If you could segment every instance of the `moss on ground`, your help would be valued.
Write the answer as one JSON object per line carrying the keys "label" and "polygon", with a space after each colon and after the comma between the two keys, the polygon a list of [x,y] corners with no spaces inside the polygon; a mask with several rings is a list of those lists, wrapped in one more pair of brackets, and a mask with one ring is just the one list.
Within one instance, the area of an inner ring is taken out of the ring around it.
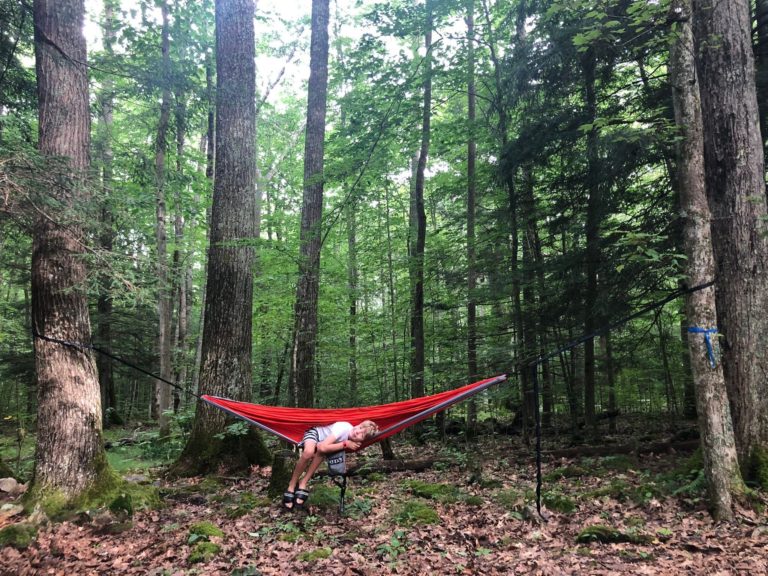
{"label": "moss on ground", "polygon": [[398,507],[394,515],[394,520],[398,525],[408,527],[436,524],[440,522],[440,517],[434,509],[422,501],[418,500],[408,500]]}
{"label": "moss on ground", "polygon": [[654,539],[650,536],[631,532],[623,532],[617,529],[603,525],[593,525],[585,528],[577,534],[576,541],[580,543],[598,542],[605,543],[623,543],[646,544],[650,543]]}
{"label": "moss on ground", "polygon": [[22,550],[27,548],[33,541],[37,534],[37,529],[34,525],[27,523],[11,524],[0,530],[0,547],[9,546]]}
{"label": "moss on ground", "polygon": [[190,563],[195,564],[193,563],[207,562],[211,560],[221,551],[221,547],[214,543],[206,541],[196,542],[192,548],[188,559]]}
{"label": "moss on ground", "polygon": [[310,563],[315,562],[318,560],[325,559],[329,558],[332,554],[332,550],[329,546],[316,549],[302,552],[297,555],[297,559],[301,561]]}

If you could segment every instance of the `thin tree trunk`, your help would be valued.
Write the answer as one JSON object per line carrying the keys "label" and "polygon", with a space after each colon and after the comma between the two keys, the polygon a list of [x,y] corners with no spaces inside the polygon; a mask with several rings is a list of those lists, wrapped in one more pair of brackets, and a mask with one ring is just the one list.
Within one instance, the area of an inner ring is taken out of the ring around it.
{"label": "thin tree trunk", "polygon": [[[172,378],[171,340],[172,294],[169,283],[167,243],[166,175],[167,134],[170,120],[171,92],[169,87],[171,70],[170,65],[169,12],[167,2],[163,0],[161,4],[162,22],[161,40],[163,79],[163,87],[155,149],[156,220],[156,235],[157,261],[156,266],[157,284],[158,334],[158,353],[160,365],[160,376],[167,381]],[[162,439],[170,434],[170,421],[164,412],[171,407],[171,393],[168,384],[158,380],[156,385],[157,416],[159,420],[159,435]]]}
{"label": "thin tree trunk", "polygon": [[307,118],[304,163],[304,188],[300,235],[299,276],[296,293],[293,344],[291,359],[291,397],[298,406],[309,407],[314,405],[316,359],[318,328],[318,292],[319,286],[324,177],[324,138],[327,102],[328,76],[328,50],[329,0],[312,0],[312,33],[310,53],[310,75],[308,87]]}
{"label": "thin tree trunk", "polygon": [[[682,137],[678,142],[680,202],[684,220],[684,244],[687,257],[686,272],[689,282],[695,286],[708,282],[715,274],[710,223],[711,217],[706,195],[704,144],[702,111],[694,58],[695,50],[690,20],[691,12],[691,0],[673,0],[669,16],[677,22],[677,36],[670,49],[670,73],[676,122]],[[713,514],[716,519],[728,520],[733,517],[732,496],[743,492],[744,488],[739,471],[735,441],[722,365],[715,356],[709,357],[704,334],[692,334],[688,340],[693,374],[696,387],[696,399],[704,469]],[[714,329],[717,325],[717,310],[714,287],[687,294],[686,305],[689,326],[698,329]],[[711,341],[713,348],[717,347],[716,335],[712,334]]]}
{"label": "thin tree trunk", "polygon": [[[29,497],[36,498],[58,493],[68,502],[74,501],[112,473],[103,448],[101,401],[95,363],[89,353],[37,337],[35,341],[35,361],[38,384],[37,442],[34,474]],[[87,198],[86,178],[89,167],[90,121],[87,73],[87,49],[83,34],[84,6],[81,0],[39,0],[34,3],[35,55],[39,109],[39,150],[42,155],[51,159],[51,171],[62,172],[57,182],[61,185],[42,191],[65,208],[64,219],[78,211],[78,202]],[[61,225],[39,215],[34,225],[31,279],[33,327],[36,334],[49,338],[88,343],[91,336],[83,246],[86,240],[76,219]]]}
{"label": "thin tree trunk", "polygon": [[[586,222],[586,244],[585,259],[586,283],[584,295],[584,334],[592,334],[597,326],[598,272],[600,257],[600,227],[602,207],[601,188],[598,178],[598,136],[597,129],[592,127],[587,134],[587,168],[586,183],[588,196]],[[584,416],[589,433],[594,437],[597,433],[597,422],[595,416],[595,396],[596,384],[594,338],[589,338],[584,345]],[[597,108],[595,88],[595,58],[590,50],[583,58],[582,64],[584,79],[587,122],[593,123],[597,118]]]}
{"label": "thin tree trunk", "polygon": [[[100,95],[99,138],[99,149],[102,167],[102,202],[99,241],[100,246],[108,255],[112,251],[115,237],[114,226],[114,217],[111,209],[112,195],[113,165],[112,134],[114,98],[112,78],[107,77],[104,82],[103,89]],[[113,304],[111,296],[111,275],[104,271],[99,276],[99,292],[97,304],[98,318],[97,336],[100,347],[108,351],[112,350],[112,318]],[[121,419],[118,414],[112,360],[107,355],[97,355],[97,363],[102,399],[102,412],[105,425],[121,423]],[[117,6],[115,0],[107,0],[104,4],[104,47],[107,55],[114,56],[113,47],[116,37],[114,11]]]}
{"label": "thin tree trunk", "polygon": [[426,220],[424,200],[425,174],[430,143],[432,72],[432,30],[433,26],[432,7],[432,0],[426,0],[425,7],[426,12],[424,42],[426,53],[424,59],[421,142],[411,200],[411,225],[415,238],[411,236],[413,243],[410,250],[409,271],[411,290],[411,320],[410,324],[411,350],[410,367],[411,397],[419,397],[424,395],[425,387],[424,294],[424,258],[426,234]]}
{"label": "thin tree trunk", "polygon": [[[476,300],[477,273],[476,267],[475,226],[476,194],[476,164],[477,148],[475,132],[476,128],[475,50],[474,9],[474,0],[468,0],[466,18],[468,51],[467,76],[468,127],[467,158],[467,310],[467,356],[468,382],[475,382],[478,376]],[[476,401],[473,397],[468,404],[467,417],[467,438],[474,438],[477,434],[477,410]]]}

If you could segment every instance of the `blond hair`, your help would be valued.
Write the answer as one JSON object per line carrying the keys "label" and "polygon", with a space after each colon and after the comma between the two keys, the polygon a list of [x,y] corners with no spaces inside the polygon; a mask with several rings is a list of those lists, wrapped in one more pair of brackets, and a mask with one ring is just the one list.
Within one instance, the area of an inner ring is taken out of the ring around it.
{"label": "blond hair", "polygon": [[365,430],[365,439],[367,440],[371,438],[376,435],[379,431],[378,425],[374,422],[370,420],[364,420],[355,427]]}

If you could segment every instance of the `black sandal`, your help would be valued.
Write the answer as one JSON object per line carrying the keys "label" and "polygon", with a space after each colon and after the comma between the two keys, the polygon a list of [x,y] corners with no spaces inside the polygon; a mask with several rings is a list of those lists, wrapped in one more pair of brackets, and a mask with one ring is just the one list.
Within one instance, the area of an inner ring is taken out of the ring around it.
{"label": "black sandal", "polygon": [[[308,490],[303,489],[299,489],[295,491],[294,500],[294,508],[299,509],[303,509],[309,499],[310,493]],[[301,502],[298,502],[300,498]]]}
{"label": "black sandal", "polygon": [[295,506],[295,493],[287,491],[283,494],[282,501],[282,505],[284,509],[288,510],[292,510]]}

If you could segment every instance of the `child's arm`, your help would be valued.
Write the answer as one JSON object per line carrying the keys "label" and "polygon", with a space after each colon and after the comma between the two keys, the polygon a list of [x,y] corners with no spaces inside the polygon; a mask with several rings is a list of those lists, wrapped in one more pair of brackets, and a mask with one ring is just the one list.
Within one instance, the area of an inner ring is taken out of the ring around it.
{"label": "child's arm", "polygon": [[340,441],[339,442],[335,436],[329,436],[317,445],[317,452],[325,455],[334,453],[344,449],[348,449],[354,451],[360,448],[360,443],[350,440]]}

